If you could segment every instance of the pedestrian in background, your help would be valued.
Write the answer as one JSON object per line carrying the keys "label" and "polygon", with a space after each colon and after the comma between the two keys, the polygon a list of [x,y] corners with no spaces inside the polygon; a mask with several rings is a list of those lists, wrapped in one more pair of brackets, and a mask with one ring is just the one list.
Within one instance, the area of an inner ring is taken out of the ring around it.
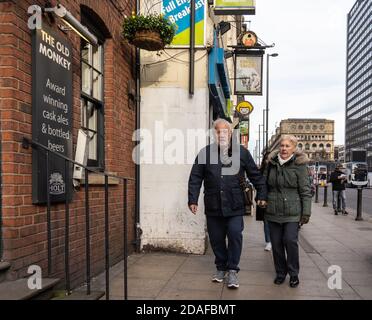
{"label": "pedestrian in background", "polygon": [[266,212],[266,219],[269,223],[270,236],[272,245],[272,249],[276,273],[275,284],[281,285],[285,280],[288,273],[290,276],[290,287],[297,287],[299,284],[299,271],[298,226],[308,223],[311,213],[311,204],[312,200],[310,180],[309,179],[307,165],[309,161],[307,155],[301,151],[297,151],[297,139],[293,136],[285,135],[280,138],[280,146],[279,150],[273,151],[268,157],[267,166],[264,174],[267,178],[268,188],[268,200]]}
{"label": "pedestrian in background", "polygon": [[[256,198],[259,206],[266,206],[267,191],[265,179],[258,169],[251,155],[247,149],[239,144],[240,160],[238,157],[238,174],[224,174],[222,169],[230,165],[225,160],[223,154],[232,154],[232,131],[230,123],[223,119],[219,119],[214,122],[216,142],[207,146],[200,151],[191,170],[188,186],[188,205],[191,212],[195,215],[198,209],[198,202],[201,186],[204,181],[204,194],[205,212],[207,220],[207,228],[212,249],[215,256],[216,273],[212,276],[212,281],[220,283],[224,281],[225,276],[227,273],[227,287],[233,289],[239,287],[238,276],[240,259],[242,248],[242,234],[244,227],[243,217],[245,213],[245,204],[243,191],[240,185],[240,177],[246,174],[258,192]],[[226,244],[226,237],[229,243]]]}
{"label": "pedestrian in background", "polygon": [[[264,230],[265,244],[264,250],[266,251],[270,251],[272,250],[272,246],[270,237],[269,224],[267,220],[263,217]],[[263,159],[260,166],[260,171],[263,175],[267,164],[267,159],[270,153],[268,150],[265,150],[264,154]]]}
{"label": "pedestrian in background", "polygon": [[347,216],[348,212],[346,210],[346,189],[345,185],[347,180],[346,176],[343,171],[343,169],[344,169],[342,164],[338,164],[335,169],[336,170],[331,173],[330,180],[332,184],[333,204],[334,214],[338,216],[338,208],[339,210],[338,204],[339,200],[341,202],[341,206],[342,214]]}

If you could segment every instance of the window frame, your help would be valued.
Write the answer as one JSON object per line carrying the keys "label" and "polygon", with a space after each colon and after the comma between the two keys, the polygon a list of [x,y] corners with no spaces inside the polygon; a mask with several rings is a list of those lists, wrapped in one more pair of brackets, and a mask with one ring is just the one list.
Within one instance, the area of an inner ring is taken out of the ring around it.
{"label": "window frame", "polygon": [[[98,44],[101,48],[100,56],[101,62],[101,72],[94,66],[92,53],[88,59],[93,61],[86,61],[82,59],[82,51],[83,45],[88,42],[84,39],[80,39],[80,99],[81,103],[80,126],[85,132],[95,132],[97,141],[96,150],[95,149],[97,159],[89,159],[89,153],[88,151],[87,167],[91,168],[95,170],[104,171],[105,169],[105,107],[104,98],[105,76],[104,70],[105,68],[105,38],[101,32],[90,22],[88,17],[82,15],[82,20],[89,29],[98,39]],[[92,103],[97,113],[96,131],[89,129],[89,120],[87,115],[83,115],[84,109],[83,104]],[[83,90],[83,63],[89,68],[91,74],[90,77],[90,84],[91,90],[90,95]],[[97,72],[101,78],[101,84],[100,93],[101,101],[93,96],[94,88],[93,90],[94,82],[93,84],[94,72]]]}

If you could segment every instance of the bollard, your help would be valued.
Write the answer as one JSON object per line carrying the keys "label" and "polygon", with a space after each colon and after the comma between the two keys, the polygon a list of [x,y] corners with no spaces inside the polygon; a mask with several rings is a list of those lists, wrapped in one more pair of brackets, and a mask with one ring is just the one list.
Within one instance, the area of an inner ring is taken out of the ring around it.
{"label": "bollard", "polygon": [[315,203],[319,203],[319,188],[318,184],[316,184],[315,195]]}
{"label": "bollard", "polygon": [[324,190],[324,202],[323,207],[328,207],[327,199],[328,193],[327,189],[328,189],[327,183],[326,185],[325,183]]}
{"label": "bollard", "polygon": [[358,186],[357,191],[357,215],[355,220],[357,221],[361,221],[363,220],[362,215],[362,187]]}

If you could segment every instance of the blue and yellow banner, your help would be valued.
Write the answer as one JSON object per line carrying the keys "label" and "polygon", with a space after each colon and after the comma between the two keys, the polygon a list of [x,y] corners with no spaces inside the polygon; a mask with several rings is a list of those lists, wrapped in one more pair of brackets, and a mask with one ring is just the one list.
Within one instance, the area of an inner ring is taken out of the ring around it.
{"label": "blue and yellow banner", "polygon": [[[176,24],[177,26],[176,34],[170,46],[189,46],[190,42],[190,0],[163,0],[162,7],[162,11],[165,17],[166,17],[172,22]],[[195,0],[195,46],[205,46],[205,0]]]}

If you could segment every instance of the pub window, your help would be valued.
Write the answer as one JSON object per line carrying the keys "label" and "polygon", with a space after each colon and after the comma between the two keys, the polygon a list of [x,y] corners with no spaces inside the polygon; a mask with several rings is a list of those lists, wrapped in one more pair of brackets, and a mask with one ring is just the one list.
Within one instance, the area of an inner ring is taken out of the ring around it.
{"label": "pub window", "polygon": [[86,132],[89,137],[88,159],[87,166],[97,168],[104,169],[104,114],[103,91],[103,83],[104,79],[103,66],[104,52],[102,39],[97,46],[93,46],[83,39],[81,41],[81,125],[82,129]]}

